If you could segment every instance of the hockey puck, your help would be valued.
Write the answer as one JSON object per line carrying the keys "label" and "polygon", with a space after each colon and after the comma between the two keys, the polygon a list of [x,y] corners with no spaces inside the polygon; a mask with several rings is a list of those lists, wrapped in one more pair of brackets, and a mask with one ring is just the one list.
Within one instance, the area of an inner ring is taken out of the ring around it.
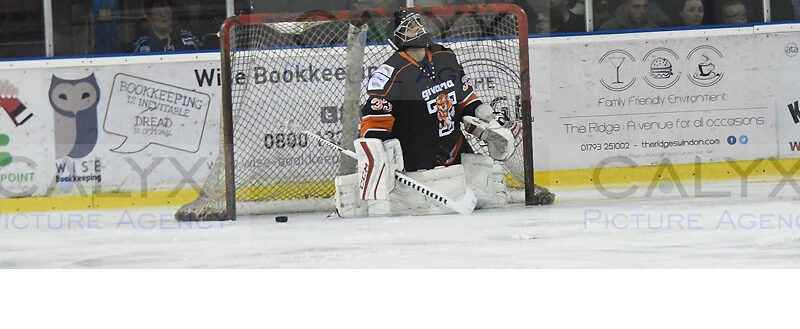
{"label": "hockey puck", "polygon": [[281,223],[289,221],[287,216],[276,216],[275,219],[275,221]]}

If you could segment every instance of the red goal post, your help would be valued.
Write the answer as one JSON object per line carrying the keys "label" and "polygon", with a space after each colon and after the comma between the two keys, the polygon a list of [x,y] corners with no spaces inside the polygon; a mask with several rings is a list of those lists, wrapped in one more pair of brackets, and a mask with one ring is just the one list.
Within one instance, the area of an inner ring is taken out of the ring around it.
{"label": "red goal post", "polygon": [[[176,214],[177,220],[235,220],[237,214],[248,214],[332,210],[333,178],[350,170],[352,165],[334,151],[325,149],[302,135],[289,132],[283,126],[289,118],[310,130],[315,131],[347,148],[357,136],[360,106],[366,99],[366,81],[373,68],[381,64],[393,52],[385,40],[389,32],[385,30],[394,10],[376,9],[357,12],[352,11],[254,14],[231,17],[224,22],[221,31],[222,95],[220,152],[197,200],[182,207]],[[518,122],[523,130],[514,155],[506,164],[506,182],[509,187],[524,191],[526,205],[533,205],[533,156],[527,15],[513,3],[415,8],[407,8],[420,14],[434,41],[453,49],[482,99]],[[477,153],[485,152],[485,145],[474,139],[469,141]]]}

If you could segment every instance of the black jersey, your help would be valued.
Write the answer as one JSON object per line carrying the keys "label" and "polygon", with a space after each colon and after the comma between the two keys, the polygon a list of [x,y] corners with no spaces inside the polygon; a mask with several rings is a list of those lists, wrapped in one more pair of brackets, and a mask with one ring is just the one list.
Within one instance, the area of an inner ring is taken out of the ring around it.
{"label": "black jersey", "polygon": [[192,32],[187,29],[178,27],[173,29],[169,36],[165,39],[161,39],[155,35],[150,27],[144,34],[138,37],[133,46],[133,52],[139,53],[158,52],[184,51],[189,50],[197,50],[201,47],[202,43],[196,38]]}
{"label": "black jersey", "polygon": [[367,88],[369,99],[362,109],[362,116],[360,130],[363,137],[385,139],[396,138],[401,142],[404,157],[405,169],[409,171],[432,168],[443,165],[459,164],[461,153],[473,153],[465,139],[459,126],[464,115],[475,116],[475,110],[481,103],[453,51],[440,45],[435,44],[426,50],[425,58],[419,62],[414,61],[406,52],[396,52],[371,75]]}

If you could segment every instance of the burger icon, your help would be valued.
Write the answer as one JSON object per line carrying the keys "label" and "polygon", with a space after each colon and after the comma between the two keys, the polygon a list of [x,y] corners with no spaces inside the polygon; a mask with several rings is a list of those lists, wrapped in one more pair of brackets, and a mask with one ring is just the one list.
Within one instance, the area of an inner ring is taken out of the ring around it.
{"label": "burger icon", "polygon": [[669,79],[673,74],[672,69],[672,65],[668,59],[664,58],[657,58],[651,63],[650,70],[650,76],[655,79]]}

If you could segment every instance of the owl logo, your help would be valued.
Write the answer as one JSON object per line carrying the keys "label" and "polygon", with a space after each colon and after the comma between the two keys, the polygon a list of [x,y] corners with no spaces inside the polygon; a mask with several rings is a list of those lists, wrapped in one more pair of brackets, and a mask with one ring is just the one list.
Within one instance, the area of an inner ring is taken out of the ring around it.
{"label": "owl logo", "polygon": [[68,80],[53,76],[49,93],[50,102],[54,110],[55,158],[60,159],[64,157],[69,157],[74,159],[83,158],[93,151],[97,141],[98,134],[97,111],[100,95],[100,90],[94,74],[85,78],[76,80]]}

